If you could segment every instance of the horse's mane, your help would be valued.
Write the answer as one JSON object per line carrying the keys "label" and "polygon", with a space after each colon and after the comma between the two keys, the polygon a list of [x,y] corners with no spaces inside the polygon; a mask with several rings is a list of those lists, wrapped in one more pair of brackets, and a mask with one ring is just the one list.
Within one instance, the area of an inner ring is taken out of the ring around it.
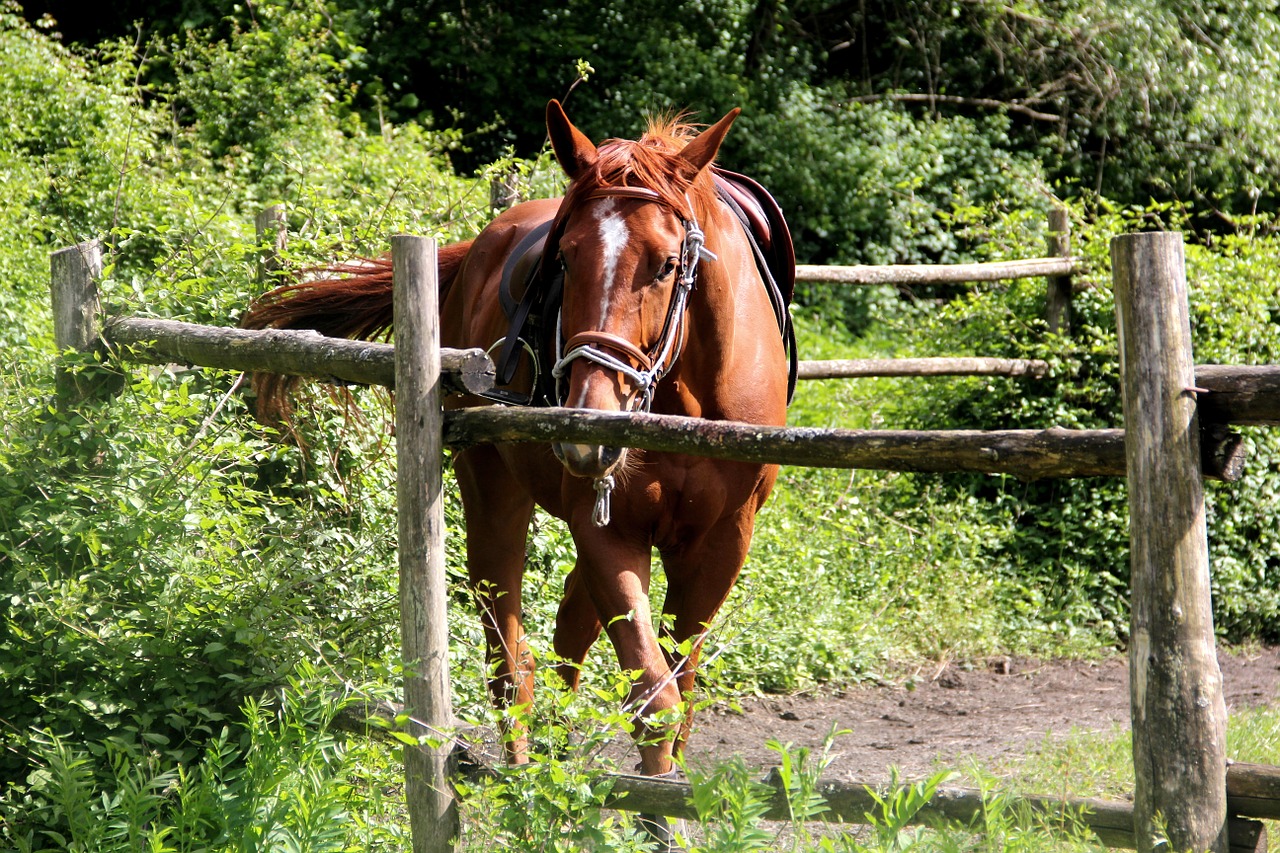
{"label": "horse's mane", "polygon": [[579,201],[601,188],[625,186],[647,188],[658,192],[665,203],[679,211],[685,211],[692,205],[692,213],[701,220],[715,203],[714,185],[705,170],[692,180],[676,165],[676,156],[700,130],[687,122],[682,115],[661,115],[650,118],[645,132],[638,140],[608,139],[598,147],[598,157],[587,173],[579,176],[567,190],[562,211],[574,208]]}

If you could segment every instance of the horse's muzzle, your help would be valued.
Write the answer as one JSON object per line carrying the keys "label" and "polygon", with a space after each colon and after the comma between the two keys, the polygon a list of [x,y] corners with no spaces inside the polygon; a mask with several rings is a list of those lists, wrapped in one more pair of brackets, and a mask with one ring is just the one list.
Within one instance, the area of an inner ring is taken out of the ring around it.
{"label": "horse's muzzle", "polygon": [[575,476],[587,478],[598,478],[606,476],[615,471],[625,460],[626,448],[564,443],[553,443],[552,448],[554,453],[569,473]]}

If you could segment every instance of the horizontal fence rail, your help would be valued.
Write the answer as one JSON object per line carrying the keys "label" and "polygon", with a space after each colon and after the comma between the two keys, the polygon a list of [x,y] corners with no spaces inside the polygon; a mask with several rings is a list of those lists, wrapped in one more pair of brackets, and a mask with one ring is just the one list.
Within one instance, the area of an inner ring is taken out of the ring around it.
{"label": "horizontal fence rail", "polygon": [[[518,409],[491,406],[445,412],[444,443],[455,449],[486,443],[563,441],[625,447],[755,463],[929,473],[1005,473],[1025,480],[1126,475],[1123,429],[1073,430],[1056,428],[1039,430],[860,430],[796,427],[773,427],[679,416],[641,413],[612,413],[562,408]],[[1243,456],[1238,436],[1225,433],[1219,440],[1205,440],[1202,462],[1206,478],[1233,481],[1243,473]]]}
{"label": "horizontal fence rail", "polygon": [[1082,266],[1076,259],[1068,257],[1045,257],[1031,259],[995,262],[954,264],[825,265],[796,265],[796,278],[797,282],[838,284],[860,286],[883,285],[930,285],[987,282],[1037,277],[1057,277],[1070,276],[1082,271]]}
{"label": "horizontal fence rail", "polygon": [[610,413],[562,408],[526,409],[486,407],[446,412],[444,426],[445,444],[458,449],[481,443],[565,441],[695,455],[743,462],[921,472],[976,472],[1010,474],[1029,480],[1052,477],[1124,476],[1124,430],[860,430],[794,427],[772,427],[671,415],[636,413]]}
{"label": "horizontal fence rail", "polygon": [[[1133,803],[1125,801],[989,791],[942,785],[909,823],[916,825],[974,826],[996,798],[1010,807],[1006,813],[1026,828],[1039,828],[1059,817],[1066,828],[1088,827],[1106,847],[1135,849]],[[1266,850],[1256,845],[1265,835],[1257,820],[1280,820],[1280,767],[1233,761],[1226,769],[1226,795],[1231,819],[1231,852]],[[694,804],[692,786],[688,781],[611,772],[603,777],[610,785],[604,806],[619,810],[689,820],[700,819]],[[896,789],[882,781],[819,779],[815,789],[827,807],[820,819],[830,822],[861,825],[880,815],[881,807],[872,794],[891,800]],[[347,703],[333,722],[341,730],[397,743],[392,732],[404,731],[402,705],[381,699]],[[472,742],[484,740],[485,734],[472,730],[457,748],[460,773],[469,778],[491,777],[497,772],[485,756],[474,751]],[[792,817],[785,789],[774,767],[759,781],[772,789],[762,820],[790,821]]]}
{"label": "horizontal fence rail", "polygon": [[798,368],[798,378],[804,380],[871,377],[970,376],[995,376],[1041,378],[1049,373],[1050,365],[1048,361],[983,357],[922,357],[918,358],[898,358],[800,361]]}
{"label": "horizontal fence rail", "polygon": [[[1130,802],[1052,796],[999,794],[1013,819],[1034,828],[1058,819],[1069,829],[1084,824],[1108,847],[1136,849],[1134,807]],[[1263,825],[1249,818],[1280,819],[1280,768],[1235,763],[1227,771],[1227,798],[1233,818],[1230,822],[1231,851],[1256,849],[1259,837],[1265,839]],[[626,774],[612,775],[613,783],[606,806],[622,810],[695,820],[699,817],[692,805],[692,786],[687,782]],[[891,798],[894,792],[881,784],[834,780],[819,782],[815,789],[827,806],[824,820],[865,825],[882,810],[874,795]],[[990,807],[992,793],[957,787],[940,787],[909,823],[917,825],[981,825],[981,817]],[[788,820],[792,817],[787,797],[775,770],[762,781],[773,790],[768,811],[760,817],[767,820]]]}
{"label": "horizontal fence rail", "polygon": [[[102,335],[109,345],[129,348],[131,360],[157,364],[176,363],[234,370],[280,373],[354,384],[395,387],[395,349],[393,345],[328,337],[313,331],[281,330],[250,330],[207,326],[168,320],[115,317],[104,322]],[[465,393],[481,393],[493,387],[494,369],[489,357],[480,349],[441,349],[442,381],[450,390]]]}
{"label": "horizontal fence rail", "polygon": [[1280,426],[1280,365],[1245,366],[1223,365],[1197,365],[1194,369],[1200,416],[1202,422],[1242,426]]}
{"label": "horizontal fence rail", "polygon": [[[1006,812],[1019,826],[1034,829],[1059,821],[1064,828],[1086,827],[1107,847],[1135,849],[1134,804],[1126,801],[1027,794],[942,786],[910,821],[912,825],[949,825],[963,828],[977,826],[994,799],[1008,806]],[[1265,826],[1258,820],[1280,820],[1280,767],[1237,762],[1227,766],[1226,785],[1231,853],[1266,853]],[[689,781],[610,772],[602,777],[610,786],[604,806],[618,810],[690,820],[700,820]],[[833,823],[867,824],[882,811],[876,796],[891,800],[896,789],[881,781],[831,780],[819,780],[815,788],[826,808],[819,819]],[[393,732],[403,730],[403,707],[394,702],[370,701],[348,704],[333,722],[339,729],[395,742]],[[787,794],[775,768],[760,781],[773,790],[761,819],[783,821],[792,820]],[[485,758],[468,747],[458,746],[460,774],[472,778],[491,776],[496,772]],[[484,740],[484,734],[463,737],[463,741]]]}

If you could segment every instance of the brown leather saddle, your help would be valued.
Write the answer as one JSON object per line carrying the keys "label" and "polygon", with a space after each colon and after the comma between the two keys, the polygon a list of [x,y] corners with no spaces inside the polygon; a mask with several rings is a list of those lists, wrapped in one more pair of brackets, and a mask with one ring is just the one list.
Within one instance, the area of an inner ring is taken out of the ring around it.
{"label": "brown leather saddle", "polygon": [[[500,297],[509,328],[495,362],[498,385],[510,384],[524,356],[531,360],[535,382],[528,394],[498,388],[484,396],[513,405],[556,405],[555,383],[545,366],[555,362],[556,333],[555,322],[562,298],[563,270],[543,253],[558,215],[539,224],[517,244],[505,263],[500,282]],[[793,398],[797,376],[798,362],[794,329],[789,310],[795,286],[795,251],[789,228],[776,200],[755,180],[714,166],[712,174],[719,198],[736,214],[744,229],[769,296],[789,360],[788,403]],[[525,284],[519,299],[513,293],[516,281]]]}

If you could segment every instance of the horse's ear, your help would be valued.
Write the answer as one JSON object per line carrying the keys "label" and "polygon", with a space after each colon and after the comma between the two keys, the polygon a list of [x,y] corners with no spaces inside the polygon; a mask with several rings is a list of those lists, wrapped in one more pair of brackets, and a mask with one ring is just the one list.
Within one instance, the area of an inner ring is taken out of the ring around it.
{"label": "horse's ear", "polygon": [[730,127],[742,110],[734,108],[715,124],[704,131],[688,143],[678,156],[687,163],[690,170],[690,177],[694,176],[713,161],[720,146]]}
{"label": "horse's ear", "polygon": [[553,150],[562,168],[570,180],[574,180],[594,164],[598,156],[596,146],[570,122],[559,101],[553,99],[548,102],[546,113],[546,122]]}

